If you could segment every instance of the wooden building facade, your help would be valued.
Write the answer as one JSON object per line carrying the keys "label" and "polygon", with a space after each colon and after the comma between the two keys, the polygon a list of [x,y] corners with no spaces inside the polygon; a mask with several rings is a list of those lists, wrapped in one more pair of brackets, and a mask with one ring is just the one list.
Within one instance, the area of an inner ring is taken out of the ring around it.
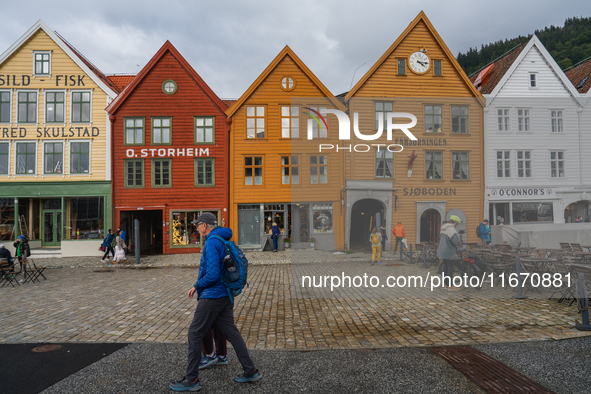
{"label": "wooden building facade", "polygon": [[229,124],[224,111],[228,109],[168,40],[107,109],[112,124],[114,153],[113,198],[114,221],[126,231],[130,244],[134,239],[134,219],[140,220],[140,246],[143,253],[192,253],[200,251],[204,241],[191,223],[201,212],[211,212],[217,216],[219,225],[224,226],[228,223]]}

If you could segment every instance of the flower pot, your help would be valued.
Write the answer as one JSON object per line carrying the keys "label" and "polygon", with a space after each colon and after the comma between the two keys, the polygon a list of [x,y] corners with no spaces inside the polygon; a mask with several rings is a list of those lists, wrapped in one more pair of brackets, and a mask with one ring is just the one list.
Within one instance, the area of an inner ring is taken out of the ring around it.
{"label": "flower pot", "polygon": [[315,243],[314,242],[310,242],[310,244],[309,242],[310,248],[314,249]]}
{"label": "flower pot", "polygon": [[290,247],[290,242],[285,242],[284,245],[285,249],[291,248]]}

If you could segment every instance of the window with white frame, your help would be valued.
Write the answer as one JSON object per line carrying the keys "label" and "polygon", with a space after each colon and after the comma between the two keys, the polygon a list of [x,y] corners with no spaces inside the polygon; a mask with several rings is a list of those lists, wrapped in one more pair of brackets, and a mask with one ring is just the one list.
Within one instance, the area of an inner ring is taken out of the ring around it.
{"label": "window with white frame", "polygon": [[531,151],[517,151],[517,176],[521,178],[527,177],[531,177]]}
{"label": "window with white frame", "polygon": [[551,177],[565,177],[564,164],[564,151],[551,151],[550,154],[551,173]]}
{"label": "window with white frame", "polygon": [[47,91],[45,97],[45,123],[64,123],[65,115],[65,93],[62,91],[57,92],[51,91]]}
{"label": "window with white frame", "polygon": [[497,108],[498,127],[498,131],[507,131],[510,129],[509,126],[509,109],[507,108],[499,108],[498,110]]}
{"label": "window with white frame", "polygon": [[563,111],[561,110],[551,110],[551,131],[554,132],[562,132],[563,130]]}
{"label": "window with white frame", "polygon": [[43,174],[63,174],[63,142],[45,142],[43,152],[43,163],[44,161],[43,170]]}
{"label": "window with white frame", "polygon": [[310,184],[327,184],[327,156],[310,156]]}
{"label": "window with white frame", "polygon": [[393,112],[393,102],[375,102],[374,107],[375,105],[375,126],[374,130],[378,130],[379,126],[379,120],[382,119],[382,130],[386,130],[387,125],[387,121],[386,116],[388,112]]}
{"label": "window with white frame", "polygon": [[[327,130],[325,125],[323,121],[318,122],[314,119],[312,119],[312,126],[313,138],[327,138]],[[320,113],[327,108],[325,107],[308,107],[311,109]],[[314,112],[310,111],[310,113],[316,117],[318,116]]]}
{"label": "window with white frame", "polygon": [[36,142],[18,142],[16,145],[16,174],[36,174]]}
{"label": "window with white frame", "polygon": [[442,133],[442,105],[424,105],[425,127],[425,132],[432,133]]}
{"label": "window with white frame", "polygon": [[529,109],[517,109],[518,121],[518,131],[530,131],[530,122]]}
{"label": "window with white frame", "polygon": [[11,91],[0,91],[0,123],[11,123]]}
{"label": "window with white frame", "polygon": [[19,91],[17,95],[18,97],[18,113],[17,115],[18,123],[37,123],[37,92],[27,91]]}
{"label": "window with white frame", "polygon": [[375,178],[394,178],[394,153],[388,150],[380,150],[376,149],[375,162]]}
{"label": "window with white frame", "polygon": [[89,174],[90,158],[90,142],[86,141],[70,141],[70,174]]}
{"label": "window with white frame", "polygon": [[0,174],[8,174],[9,170],[9,153],[10,143],[6,142],[2,142],[1,144],[0,142]]}
{"label": "window with white frame", "polygon": [[511,163],[510,159],[510,155],[511,151],[496,151],[497,161],[497,177],[511,177],[510,165]]}
{"label": "window with white frame", "polygon": [[537,80],[537,73],[529,73],[529,87],[532,88],[536,88],[538,87]]}
{"label": "window with white frame", "polygon": [[47,51],[33,51],[34,61],[34,76],[45,76],[50,75],[51,71],[51,52]]}
{"label": "window with white frame", "polygon": [[246,109],[247,133],[247,138],[251,139],[260,138],[265,138],[265,106],[247,106]]}
{"label": "window with white frame", "polygon": [[281,106],[281,123],[282,131],[281,138],[299,138],[299,106]]}
{"label": "window with white frame", "polygon": [[299,156],[281,156],[281,166],[282,184],[286,185],[293,184],[299,184]]}

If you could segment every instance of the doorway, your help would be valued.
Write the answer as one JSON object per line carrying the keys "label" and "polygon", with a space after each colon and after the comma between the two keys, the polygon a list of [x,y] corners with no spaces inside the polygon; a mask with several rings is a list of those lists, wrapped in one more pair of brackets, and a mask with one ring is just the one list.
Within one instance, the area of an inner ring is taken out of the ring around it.
{"label": "doorway", "polygon": [[441,225],[441,216],[439,212],[435,209],[428,209],[421,214],[420,228],[420,243],[437,243],[439,240],[439,236]]}
{"label": "doorway", "polygon": [[350,248],[354,250],[371,250],[371,246],[369,239],[373,226],[381,227],[381,223],[377,222],[384,220],[385,207],[382,202],[374,199],[364,199],[355,202],[351,210]]}
{"label": "doorway", "polygon": [[583,222],[588,222],[590,213],[590,206],[589,202],[582,200],[584,201],[579,201],[571,204],[567,206],[564,212],[565,223],[576,223],[577,218],[581,217]]}
{"label": "doorway", "polygon": [[54,199],[52,200],[47,200],[43,201],[42,220],[42,246],[61,246],[62,232],[62,222],[61,199]]}
{"label": "doorway", "polygon": [[163,210],[144,210],[142,211],[121,211],[121,228],[125,233],[126,243],[128,248],[129,254],[135,254],[135,243],[134,220],[138,218],[139,224],[139,234],[140,254],[154,255],[163,253]]}

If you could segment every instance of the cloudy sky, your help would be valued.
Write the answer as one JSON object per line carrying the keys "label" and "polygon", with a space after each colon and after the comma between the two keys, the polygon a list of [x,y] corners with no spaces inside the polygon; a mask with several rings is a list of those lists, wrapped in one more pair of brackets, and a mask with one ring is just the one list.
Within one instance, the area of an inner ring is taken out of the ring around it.
{"label": "cloudy sky", "polygon": [[405,2],[390,0],[301,0],[297,1],[261,0],[228,1],[172,0],[105,0],[94,2],[67,0],[39,1],[11,0],[1,6],[3,18],[0,37],[0,53],[5,50],[39,19],[59,33],[106,74],[133,74],[138,73],[166,40],[170,41],[221,98],[237,98],[245,91],[285,45],[289,45],[334,94],[345,92],[362,76],[396,39],[420,11],[424,11],[454,55],[493,41],[527,34],[549,25],[562,26],[567,17],[591,15],[591,2],[587,0],[500,0],[494,1],[470,0],[418,0]]}

